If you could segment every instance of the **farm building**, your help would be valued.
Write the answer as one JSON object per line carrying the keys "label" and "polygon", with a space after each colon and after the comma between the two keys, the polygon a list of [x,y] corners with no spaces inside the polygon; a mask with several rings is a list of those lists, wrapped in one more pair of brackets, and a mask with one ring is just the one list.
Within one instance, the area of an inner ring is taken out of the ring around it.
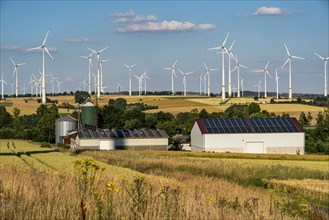
{"label": "farm building", "polygon": [[135,150],[168,150],[168,136],[164,130],[156,129],[158,130],[152,129],[131,130],[129,129],[125,130],[105,129],[100,129],[92,130],[84,128],[72,132],[68,135],[71,137],[71,143],[75,145],[77,149],[89,149],[112,150],[118,149]]}
{"label": "farm building", "polygon": [[295,118],[232,118],[222,119],[217,118],[215,119],[200,119],[195,122],[191,132],[191,147],[192,151],[223,152],[252,153],[285,154],[304,154],[305,142],[305,134],[302,127]]}
{"label": "farm building", "polygon": [[55,125],[55,138],[56,144],[61,143],[61,144],[65,143],[65,144],[67,143],[65,138],[68,134],[68,131],[72,130],[77,128],[78,121],[76,119],[69,115],[66,115],[56,120]]}

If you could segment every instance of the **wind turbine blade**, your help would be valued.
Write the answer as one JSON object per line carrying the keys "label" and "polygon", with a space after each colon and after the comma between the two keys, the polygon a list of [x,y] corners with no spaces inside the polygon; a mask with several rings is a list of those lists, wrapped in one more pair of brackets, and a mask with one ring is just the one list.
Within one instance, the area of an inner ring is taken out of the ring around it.
{"label": "wind turbine blade", "polygon": [[272,77],[266,69],[265,73],[272,79]]}
{"label": "wind turbine blade", "polygon": [[83,56],[78,56],[81,58],[89,59],[89,57]]}
{"label": "wind turbine blade", "polygon": [[291,57],[296,59],[305,60],[305,58],[295,56],[291,56]]}
{"label": "wind turbine blade", "polygon": [[225,44],[230,33],[231,32],[228,32],[224,41],[222,45],[225,46]]}
{"label": "wind turbine blade", "polygon": [[102,62],[107,62],[111,60],[109,59],[105,60],[100,61]]}
{"label": "wind turbine blade", "polygon": [[178,61],[177,59],[174,64],[173,63],[172,68],[174,68]]}
{"label": "wind turbine blade", "polygon": [[203,64],[207,70],[209,69],[203,61]]}
{"label": "wind turbine blade", "polygon": [[283,69],[283,68],[288,62],[290,58],[289,57],[283,65],[282,65],[281,69]]}
{"label": "wind turbine blade", "polygon": [[269,64],[270,60],[268,60],[267,65],[266,63],[265,70],[266,70]]}
{"label": "wind turbine blade", "polygon": [[173,68],[162,68],[165,70],[171,70]]}
{"label": "wind turbine blade", "polygon": [[45,45],[48,35],[50,31],[50,29],[48,29],[47,33],[43,42],[42,45]]}
{"label": "wind turbine blade", "polygon": [[12,78],[17,70],[17,68],[16,65],[13,71]]}
{"label": "wind turbine blade", "polygon": [[135,67],[137,64],[136,62],[135,64],[131,66],[131,68]]}
{"label": "wind turbine blade", "polygon": [[259,72],[264,72],[264,70],[254,70],[254,72],[258,73]]}
{"label": "wind turbine blade", "polygon": [[17,66],[21,66],[27,64],[25,63],[19,63],[21,64],[17,64]]}
{"label": "wind turbine blade", "polygon": [[236,66],[230,71],[232,72],[239,67],[237,66]]}
{"label": "wind turbine blade", "polygon": [[172,69],[172,73],[174,74],[175,78],[177,78],[177,76],[174,69]]}
{"label": "wind turbine blade", "polygon": [[25,51],[29,51],[34,50],[41,49],[43,48],[41,46],[37,46],[39,47],[30,48]]}
{"label": "wind turbine blade", "polygon": [[241,64],[239,64],[239,66],[245,68],[246,69],[250,69],[248,67]]}
{"label": "wind turbine blade", "polygon": [[89,63],[93,69],[93,65],[91,59],[89,59]]}
{"label": "wind turbine blade", "polygon": [[13,65],[17,66],[16,65],[12,58],[10,56],[9,58],[13,64]]}
{"label": "wind turbine blade", "polygon": [[209,69],[209,71],[215,71],[219,69],[216,68],[214,69]]}
{"label": "wind turbine blade", "polygon": [[108,47],[109,49],[109,45],[107,46],[98,52],[100,53],[107,49]]}
{"label": "wind turbine blade", "polygon": [[124,66],[129,69],[129,66],[127,64],[123,63]]}
{"label": "wind turbine blade", "polygon": [[234,40],[229,49],[229,51],[231,51],[234,45],[235,41],[236,40]]}
{"label": "wind turbine blade", "polygon": [[320,58],[320,59],[325,60],[325,58],[316,53],[313,53]]}
{"label": "wind turbine blade", "polygon": [[92,52],[92,53],[96,54],[98,53],[94,50],[88,47],[86,48]]}
{"label": "wind turbine blade", "polygon": [[183,75],[185,75],[184,72],[182,72],[178,67],[179,72]]}
{"label": "wind turbine blade", "polygon": [[52,60],[54,60],[54,59],[51,55],[46,47],[44,47],[45,50]]}
{"label": "wind turbine blade", "polygon": [[289,57],[290,55],[289,51],[285,43],[284,44],[285,48],[288,55]]}
{"label": "wind turbine blade", "polygon": [[195,71],[192,71],[187,73],[184,75],[188,75],[193,73]]}
{"label": "wind turbine blade", "polygon": [[204,49],[208,51],[211,50],[218,50],[222,48],[220,47],[215,47],[206,49]]}

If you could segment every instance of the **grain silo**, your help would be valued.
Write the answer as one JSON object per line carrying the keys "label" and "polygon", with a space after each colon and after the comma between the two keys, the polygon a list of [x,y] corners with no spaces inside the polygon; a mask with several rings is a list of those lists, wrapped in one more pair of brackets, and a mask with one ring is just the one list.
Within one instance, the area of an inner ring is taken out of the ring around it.
{"label": "grain silo", "polygon": [[64,137],[67,136],[69,130],[77,129],[77,120],[71,116],[67,115],[56,120],[55,125],[55,138],[56,144],[60,143],[64,143]]}
{"label": "grain silo", "polygon": [[96,127],[96,116],[97,118],[96,106],[94,105],[90,102],[86,102],[86,103],[80,106],[81,110],[81,121],[82,127]]}

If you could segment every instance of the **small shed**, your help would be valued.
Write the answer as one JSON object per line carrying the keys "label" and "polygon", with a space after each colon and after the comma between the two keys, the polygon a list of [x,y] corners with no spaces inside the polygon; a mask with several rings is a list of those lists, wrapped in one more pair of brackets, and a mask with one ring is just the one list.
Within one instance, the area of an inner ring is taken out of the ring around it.
{"label": "small shed", "polygon": [[72,130],[77,128],[77,120],[71,116],[70,115],[66,115],[56,120],[55,125],[55,142],[56,144],[60,143],[63,144],[64,142],[64,137],[68,135],[68,131]]}

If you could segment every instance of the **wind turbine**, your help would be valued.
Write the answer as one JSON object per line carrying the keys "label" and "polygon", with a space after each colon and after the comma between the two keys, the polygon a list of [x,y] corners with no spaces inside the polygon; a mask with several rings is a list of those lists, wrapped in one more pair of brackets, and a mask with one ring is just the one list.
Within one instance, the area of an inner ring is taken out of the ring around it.
{"label": "wind turbine", "polygon": [[202,94],[202,87],[203,77],[201,72],[199,80],[200,84],[200,97]]}
{"label": "wind turbine", "polygon": [[[80,85],[83,85],[83,91],[86,91],[86,88],[85,87],[87,86],[86,79],[84,81],[80,82]],[[80,89],[80,86],[79,87]]]}
{"label": "wind turbine", "polygon": [[204,95],[208,94],[207,93],[207,90],[206,92],[207,88],[206,84],[207,82],[207,75],[205,74],[203,78],[204,86]]}
{"label": "wind turbine", "polygon": [[117,86],[118,90],[118,93],[120,93],[120,89],[124,86],[119,85],[121,84],[119,82]]}
{"label": "wind turbine", "polygon": [[94,92],[96,95],[97,89],[97,76],[95,74],[91,73],[94,78]]}
{"label": "wind turbine", "polygon": [[26,94],[26,92],[27,88],[26,87],[24,82],[22,90],[23,92],[24,97]]}
{"label": "wind turbine", "polygon": [[11,87],[11,97],[13,97],[13,85],[15,85],[14,81],[13,83],[9,83]]}
{"label": "wind turbine", "polygon": [[18,97],[18,67],[27,64],[25,63],[16,64],[11,57],[9,57],[14,66],[13,77],[16,72],[16,97]]}
{"label": "wind turbine", "polygon": [[3,80],[3,74],[2,72],[0,83],[1,81],[1,88],[2,86],[1,92],[2,90],[1,95],[2,93],[2,99],[4,99],[4,84],[7,84],[7,82]]}
{"label": "wind turbine", "polygon": [[99,65],[100,65],[99,69],[100,67],[100,87],[101,85],[100,89],[101,87],[101,92],[104,93],[103,83],[103,79],[102,81],[103,77],[102,64],[111,60],[109,59],[105,60],[100,60]]}
{"label": "wind turbine", "polygon": [[244,95],[243,94],[244,90],[243,87],[244,79],[241,79],[241,86],[242,98]]}
{"label": "wind turbine", "polygon": [[100,68],[101,68],[100,58],[100,54],[110,46],[106,46],[106,47],[98,51],[91,49],[88,47],[86,48],[88,49],[94,53],[97,59],[98,72],[97,75],[97,99],[100,99],[101,86],[100,82],[101,84],[101,72]]}
{"label": "wind turbine", "polygon": [[329,59],[329,57],[327,57],[325,58],[316,53],[313,53],[320,58],[320,59],[324,61],[325,65],[324,66],[324,96],[327,97],[327,72],[326,74],[327,66],[327,62]]}
{"label": "wind turbine", "polygon": [[43,67],[42,72],[42,103],[45,104],[46,104],[46,85],[45,68],[45,50],[52,60],[54,60],[54,59],[49,52],[45,44],[49,33],[50,31],[50,29],[49,29],[44,40],[40,46],[33,48],[27,49],[27,51],[36,50],[42,49],[43,53],[43,57],[42,62],[43,60],[42,67]]}
{"label": "wind turbine", "polygon": [[237,97],[240,97],[240,82],[239,84],[240,80],[240,67],[248,69],[248,67],[243,65],[239,63],[238,59],[237,54],[236,55],[235,59],[234,59],[236,63],[236,67],[231,71],[233,72],[237,67],[238,71],[238,75],[237,73],[238,79],[237,78],[238,85],[238,92]]}
{"label": "wind turbine", "polygon": [[268,71],[267,67],[268,67],[270,61],[268,59],[268,61],[264,69],[262,70],[255,70],[255,72],[264,72],[264,98],[268,97],[267,96],[267,82],[266,78],[267,74],[270,78],[272,78]]}
{"label": "wind turbine", "polygon": [[228,50],[226,50],[226,51],[229,57],[228,62],[229,60],[228,65],[228,72],[229,70],[228,79],[229,83],[228,94],[230,98],[232,95],[232,89],[231,84],[232,86],[231,74],[232,70],[231,69],[231,59],[233,59],[236,63],[236,60],[234,56],[233,57],[232,49],[234,45],[235,41],[235,39]]}
{"label": "wind turbine", "polygon": [[135,75],[134,76],[137,80],[138,78],[139,86],[139,97],[141,95],[142,87],[143,78],[143,74],[139,76]]}
{"label": "wind turbine", "polygon": [[204,62],[203,63],[203,64],[207,71],[205,76],[208,76],[208,81],[207,79],[208,83],[208,95],[210,98],[210,72],[212,71],[219,70],[217,69],[212,69],[208,68]]}
{"label": "wind turbine", "polygon": [[260,89],[262,89],[261,85],[260,87],[261,81],[258,81],[260,82],[256,85],[253,86],[258,88],[258,98],[260,98]]}
{"label": "wind turbine", "polygon": [[51,79],[49,83],[52,84],[52,96],[54,96],[54,80],[58,80],[60,78],[53,77],[53,75],[51,74],[48,75],[52,78]]}
{"label": "wind turbine", "polygon": [[137,64],[136,62],[135,64],[128,66],[130,65],[128,65],[124,63],[122,64],[127,67],[129,72],[129,93],[130,97],[132,94],[131,79],[131,72],[132,68],[136,66]]}
{"label": "wind turbine", "polygon": [[60,87],[63,82],[61,82],[57,80],[57,83],[58,93],[61,93],[61,89],[60,88],[62,87]]}
{"label": "wind turbine", "polygon": [[93,51],[88,57],[86,56],[80,56],[80,58],[88,59],[88,69],[89,67],[88,76],[88,92],[90,96],[91,94],[91,68],[93,68],[93,66],[91,58],[93,54]]}
{"label": "wind turbine", "polygon": [[233,97],[235,97],[235,93],[237,90],[237,89],[233,83],[232,91],[233,93]]}
{"label": "wind turbine", "polygon": [[276,71],[276,75],[275,79],[276,83],[276,91],[277,95],[276,93],[276,99],[279,99],[279,94],[278,89],[279,91],[278,87],[279,89],[279,80],[278,82],[279,77],[277,72],[277,68]]}
{"label": "wind turbine", "polygon": [[145,86],[147,86],[146,82],[148,78],[150,81],[150,79],[147,75],[147,73],[145,69],[143,76],[142,74],[143,78],[144,79],[145,79],[144,83],[145,95],[146,97],[147,87]]}
{"label": "wind turbine", "polygon": [[225,73],[224,60],[225,52],[227,52],[227,50],[225,46],[226,41],[229,35],[229,31],[226,36],[224,41],[223,41],[222,45],[218,46],[219,47],[209,48],[205,50],[215,50],[222,49],[222,102],[224,102],[226,98],[225,91]]}
{"label": "wind turbine", "polygon": [[31,74],[30,77],[30,79],[29,83],[31,86],[31,99],[33,96],[33,87],[35,83],[34,79],[33,81]]}
{"label": "wind turbine", "polygon": [[298,59],[305,60],[305,58],[298,57],[296,56],[290,55],[289,51],[285,43],[284,44],[288,57],[286,61],[282,66],[281,69],[289,62],[289,99],[292,99],[292,78],[291,73],[292,75],[291,66],[291,61],[293,58]]}
{"label": "wind turbine", "polygon": [[172,76],[172,95],[176,94],[175,93],[174,88],[174,75],[177,79],[177,76],[175,72],[175,65],[177,64],[178,60],[176,60],[172,66],[167,68],[162,68],[165,70],[171,70]]}
{"label": "wind turbine", "polygon": [[183,76],[184,92],[184,96],[186,96],[186,76],[193,73],[193,71],[186,73],[185,73],[179,69],[178,68],[179,71]]}

